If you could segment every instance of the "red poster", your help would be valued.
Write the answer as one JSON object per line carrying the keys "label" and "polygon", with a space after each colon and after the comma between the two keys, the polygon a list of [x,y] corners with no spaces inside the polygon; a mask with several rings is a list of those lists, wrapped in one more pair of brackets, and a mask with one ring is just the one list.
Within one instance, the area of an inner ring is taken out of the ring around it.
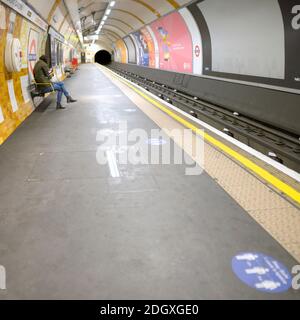
{"label": "red poster", "polygon": [[160,64],[160,69],[168,70],[187,73],[193,73],[193,46],[191,36],[189,31],[183,19],[179,13],[175,12],[151,24],[151,27],[156,37],[159,46]]}

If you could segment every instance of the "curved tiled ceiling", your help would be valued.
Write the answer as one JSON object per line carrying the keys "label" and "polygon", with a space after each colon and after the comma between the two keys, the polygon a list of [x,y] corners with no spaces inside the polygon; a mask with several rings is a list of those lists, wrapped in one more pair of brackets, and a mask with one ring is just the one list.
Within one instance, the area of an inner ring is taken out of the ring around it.
{"label": "curved tiled ceiling", "polygon": [[[106,37],[108,42],[114,41],[125,36],[131,32],[140,28],[144,25],[149,23],[170,12],[190,2],[190,0],[116,0],[111,12],[102,30],[98,40],[103,41]],[[78,5],[82,31],[84,36],[90,36],[94,35],[110,2],[109,0],[78,0]]]}

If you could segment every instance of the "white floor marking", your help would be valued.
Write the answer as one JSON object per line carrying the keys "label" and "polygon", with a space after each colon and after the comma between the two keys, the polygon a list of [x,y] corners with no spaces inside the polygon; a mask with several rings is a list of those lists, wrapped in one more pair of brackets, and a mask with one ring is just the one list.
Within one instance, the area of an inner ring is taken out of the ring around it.
{"label": "white floor marking", "polygon": [[115,152],[111,150],[107,150],[106,153],[107,158],[109,166],[111,176],[114,178],[118,178],[120,177],[120,173],[118,167],[116,158],[115,153]]}

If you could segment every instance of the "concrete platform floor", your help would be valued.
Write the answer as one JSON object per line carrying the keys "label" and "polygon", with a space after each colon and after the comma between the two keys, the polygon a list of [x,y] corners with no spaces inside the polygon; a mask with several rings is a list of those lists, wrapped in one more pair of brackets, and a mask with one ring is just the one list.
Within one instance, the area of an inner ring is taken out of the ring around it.
{"label": "concrete platform floor", "polygon": [[119,167],[121,178],[113,178],[108,166],[99,165],[96,160],[96,153],[99,143],[95,140],[100,129],[116,129],[120,121],[127,121],[129,129],[144,128],[149,131],[157,126],[139,110],[132,112],[126,112],[137,107],[93,65],[83,65],[75,76],[66,82],[68,89],[79,101],[64,111],[56,111],[54,101],[45,112],[35,112],[0,149],[0,262],[7,270],[7,290],[0,290],[0,299],[249,299],[300,299],[299,292],[291,290],[283,294],[264,294],[248,287],[235,276],[231,268],[231,258],[241,251],[254,251],[263,252],[281,261],[289,268],[298,263],[249,216],[205,173],[200,176],[185,176],[184,165],[153,165],[141,166],[123,165]]}

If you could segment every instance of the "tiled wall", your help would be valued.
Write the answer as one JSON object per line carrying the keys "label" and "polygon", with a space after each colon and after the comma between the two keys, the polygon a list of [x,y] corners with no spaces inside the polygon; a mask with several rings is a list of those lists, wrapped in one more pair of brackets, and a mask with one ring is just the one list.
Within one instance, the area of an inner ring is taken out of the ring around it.
{"label": "tiled wall", "polygon": [[[5,12],[5,29],[0,29],[0,144],[2,144],[17,127],[31,114],[34,109],[33,105],[28,95],[28,91],[26,89],[28,85],[28,69],[26,63],[22,66],[21,72],[8,73],[5,66],[5,48],[8,34],[12,33],[13,37],[19,39],[24,44],[24,38],[29,37],[24,31],[29,23],[25,19],[18,15],[13,11],[7,8],[2,7],[2,13],[4,8]],[[22,48],[23,54],[28,48]]]}
{"label": "tiled wall", "polygon": [[[35,107],[32,102],[28,88],[31,80],[30,73],[30,68],[28,60],[28,45],[31,31],[37,36],[37,47],[36,51],[37,57],[45,53],[47,37],[47,33],[8,7],[0,3],[0,146],[33,111]],[[67,12],[62,1],[54,1],[51,7],[57,4],[56,13],[59,9],[61,12],[60,27],[58,31],[65,36],[66,43],[62,45],[65,53],[64,64],[54,68],[57,80],[65,80],[64,65],[70,64],[69,57],[69,52],[71,48],[75,48],[78,44],[79,39],[75,36],[71,37],[66,37],[66,31],[70,30],[70,34],[75,35],[71,22],[67,17]],[[7,37],[19,38],[22,48],[22,68],[20,72],[15,72],[11,73],[7,72],[5,65],[5,49],[7,42]],[[48,8],[41,16],[44,20],[53,25]],[[80,52],[76,51],[77,56],[80,57]],[[36,103],[41,102],[37,98]]]}

